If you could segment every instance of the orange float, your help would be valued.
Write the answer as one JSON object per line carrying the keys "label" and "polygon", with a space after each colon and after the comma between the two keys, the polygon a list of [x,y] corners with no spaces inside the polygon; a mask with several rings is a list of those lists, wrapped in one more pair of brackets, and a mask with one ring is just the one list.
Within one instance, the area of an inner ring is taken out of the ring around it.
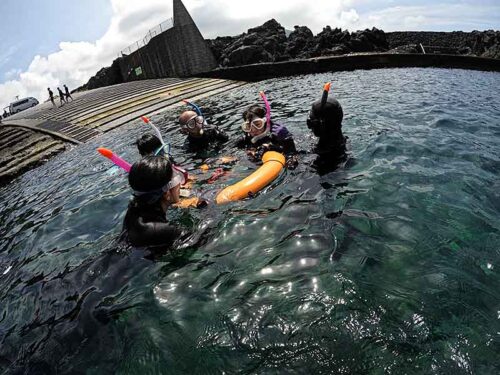
{"label": "orange float", "polygon": [[262,158],[263,165],[260,167],[250,175],[237,183],[227,187],[216,195],[216,203],[219,204],[244,199],[256,193],[268,185],[277,178],[285,166],[285,157],[283,154],[273,151],[267,151]]}

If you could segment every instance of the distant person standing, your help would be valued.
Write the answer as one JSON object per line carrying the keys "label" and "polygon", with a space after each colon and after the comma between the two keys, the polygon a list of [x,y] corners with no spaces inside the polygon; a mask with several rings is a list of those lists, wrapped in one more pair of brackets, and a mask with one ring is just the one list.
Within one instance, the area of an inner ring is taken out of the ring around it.
{"label": "distant person standing", "polygon": [[54,95],[51,89],[49,88],[47,88],[49,94],[50,100],[52,103],[55,108],[56,106],[54,99]]}
{"label": "distant person standing", "polygon": [[60,106],[63,106],[66,101],[64,97],[64,94],[60,88],[59,87],[57,88],[60,99]]}
{"label": "distant person standing", "polygon": [[66,102],[68,102],[68,99],[72,99],[70,100],[73,101],[73,99],[69,91],[68,87],[64,84],[65,92]]}

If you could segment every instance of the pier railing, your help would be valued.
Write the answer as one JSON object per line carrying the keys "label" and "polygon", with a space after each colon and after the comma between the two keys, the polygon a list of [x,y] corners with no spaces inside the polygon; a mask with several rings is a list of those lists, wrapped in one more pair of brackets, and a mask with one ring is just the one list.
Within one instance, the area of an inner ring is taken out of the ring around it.
{"label": "pier railing", "polygon": [[152,38],[173,27],[173,18],[170,18],[149,30],[145,37],[137,41],[121,51],[122,56],[131,54],[149,43]]}

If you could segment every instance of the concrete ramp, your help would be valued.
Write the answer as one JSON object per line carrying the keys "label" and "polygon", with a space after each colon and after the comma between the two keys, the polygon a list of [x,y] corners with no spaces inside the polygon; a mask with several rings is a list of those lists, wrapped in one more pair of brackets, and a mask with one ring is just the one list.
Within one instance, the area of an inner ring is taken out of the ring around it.
{"label": "concrete ramp", "polygon": [[180,105],[181,100],[185,98],[195,101],[201,98],[218,94],[242,86],[245,82],[220,79],[200,78],[167,78],[160,79],[136,81],[73,94],[74,100],[61,106],[59,98],[56,98],[56,107],[47,102],[12,116],[4,120],[5,124],[39,131],[68,142],[77,143],[84,142],[94,137],[137,119],[141,116],[155,114],[172,107]]}
{"label": "concrete ramp", "polygon": [[67,143],[79,144],[137,119],[141,116],[159,113],[169,108],[181,105],[181,100],[185,98],[194,101],[239,87],[246,84],[246,82],[207,78],[170,78],[136,81],[73,94],[74,100],[61,106],[59,98],[56,98],[56,107],[49,101],[5,119],[0,126],[0,185],[6,184],[15,177],[29,169],[35,167],[57,153],[64,151]]}

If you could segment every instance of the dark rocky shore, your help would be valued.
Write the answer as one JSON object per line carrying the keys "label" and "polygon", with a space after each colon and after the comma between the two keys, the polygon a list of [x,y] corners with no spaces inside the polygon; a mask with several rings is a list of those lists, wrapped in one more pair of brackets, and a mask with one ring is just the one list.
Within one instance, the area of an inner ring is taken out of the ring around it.
{"label": "dark rocky shore", "polygon": [[[271,19],[260,26],[250,29],[245,33],[235,36],[218,37],[207,41],[217,60],[219,68],[225,68],[260,63],[279,62],[328,56],[337,56],[355,53],[409,53],[413,54],[434,53],[452,54],[500,59],[500,31],[446,32],[385,32],[376,28],[352,32],[328,26],[315,36],[307,26],[296,26],[292,32],[287,34],[286,29],[275,20]],[[123,82],[121,77],[118,57],[110,67],[103,68],[83,86],[79,90],[93,89]]]}
{"label": "dark rocky shore", "polygon": [[423,53],[420,45],[433,49],[441,49],[437,52],[495,58],[500,59],[500,31],[446,32],[395,32],[387,33],[376,28],[353,32],[327,26],[315,36],[310,29],[305,26],[297,26],[287,37],[285,29],[276,20],[272,19],[261,26],[249,29],[247,33],[232,37],[220,37],[207,41],[215,55],[220,67],[231,67],[256,63],[275,62],[324,56],[335,56],[363,52],[416,53]]}

